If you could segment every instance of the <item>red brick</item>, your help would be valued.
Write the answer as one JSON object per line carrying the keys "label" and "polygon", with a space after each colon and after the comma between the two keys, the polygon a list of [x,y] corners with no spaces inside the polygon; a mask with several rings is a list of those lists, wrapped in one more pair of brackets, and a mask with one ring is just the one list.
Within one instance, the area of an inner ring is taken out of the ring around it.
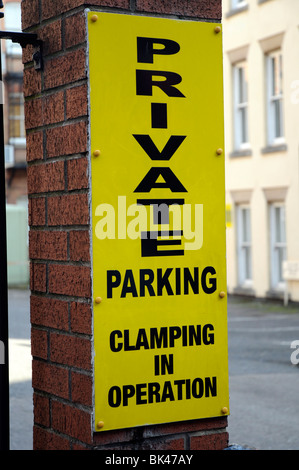
{"label": "red brick", "polygon": [[79,444],[77,443],[73,443],[72,446],[72,450],[74,451],[78,450],[81,451],[86,450],[90,450],[90,447],[89,449],[88,445]]}
{"label": "red brick", "polygon": [[152,13],[179,15],[202,18],[217,19],[221,19],[222,13],[221,0],[200,0],[202,1],[194,0],[136,0],[136,10]]}
{"label": "red brick", "polygon": [[29,199],[28,207],[29,219],[29,225],[32,226],[41,226],[45,225],[46,216],[45,205],[45,197],[42,197],[38,198],[33,198]]}
{"label": "red brick", "polygon": [[43,107],[42,105],[43,113],[43,125],[53,124],[64,121],[64,92],[62,91],[57,93],[56,93],[46,97],[43,100]]}
{"label": "red brick", "polygon": [[184,450],[185,448],[185,439],[182,437],[173,437],[167,439],[163,438],[157,439],[150,439],[142,441],[140,448],[143,450],[160,450],[177,451]]}
{"label": "red brick", "polygon": [[89,231],[73,231],[69,233],[70,241],[70,259],[73,261],[90,261],[90,246]]}
{"label": "red brick", "polygon": [[22,12],[22,26],[23,30],[28,28],[39,23],[39,0],[22,0],[21,4]]}
{"label": "red brick", "polygon": [[84,338],[80,338],[64,334],[56,333],[51,333],[50,338],[50,358],[52,362],[58,363],[87,370],[91,370],[91,344],[89,340]]}
{"label": "red brick", "polygon": [[88,198],[86,194],[69,194],[64,196],[54,196],[48,198],[48,222],[49,226],[62,225],[87,225],[89,222],[89,211]]}
{"label": "red brick", "polygon": [[30,287],[32,291],[46,292],[47,289],[46,284],[46,265],[44,264],[31,263],[30,266]]}
{"label": "red brick", "polygon": [[92,377],[88,376],[89,375],[81,374],[76,372],[72,372],[71,376],[71,380],[72,400],[75,403],[79,403],[86,406],[92,406],[93,382]]}
{"label": "red brick", "polygon": [[190,450],[222,450],[228,446],[228,435],[227,431],[222,433],[218,433],[212,434],[214,433],[198,436],[190,436]]}
{"label": "red brick", "polygon": [[[109,443],[109,450],[127,450],[134,449],[134,443],[131,447],[130,443],[135,439],[135,432],[133,428],[127,429],[108,431],[104,433],[100,433],[94,434],[94,443],[98,446],[104,446]],[[184,437],[180,436],[175,436],[165,439],[166,438],[147,439],[149,440],[141,439],[137,447],[141,450],[169,450],[177,451],[185,449],[185,441]],[[110,446],[114,443],[113,447]]]}
{"label": "red brick", "polygon": [[222,417],[220,418],[216,418],[195,420],[162,424],[145,427],[143,433],[143,438],[149,438],[164,435],[184,433],[188,433],[214,429],[221,429],[227,427],[227,417]]}
{"label": "red brick", "polygon": [[39,127],[44,125],[53,124],[64,121],[64,92],[60,92],[44,98],[32,99],[25,102],[25,121],[26,129],[30,129]]}
{"label": "red brick", "polygon": [[58,156],[75,154],[85,152],[87,151],[87,131],[85,122],[79,122],[79,123],[48,129],[46,134],[47,136],[47,158],[50,158]]}
{"label": "red brick", "polygon": [[42,359],[47,359],[48,355],[48,348],[47,344],[48,342],[47,340],[48,336],[47,331],[43,330],[38,330],[34,328],[32,328],[31,333],[31,348],[32,356],[34,357],[38,357]]}
{"label": "red brick", "polygon": [[30,299],[31,323],[34,324],[57,329],[64,330],[68,330],[68,302],[45,297],[40,297],[32,295]]}
{"label": "red brick", "polygon": [[42,89],[41,80],[41,72],[34,69],[34,67],[30,67],[32,68],[26,68],[24,69],[23,78],[23,86],[25,98],[36,94],[41,93],[41,87]]}
{"label": "red brick", "polygon": [[66,90],[66,115],[67,119],[77,118],[78,117],[87,115],[87,85],[81,85],[70,88]]}
{"label": "red brick", "polygon": [[33,431],[33,449],[36,450],[63,450],[61,451],[71,450],[70,445],[70,441],[48,430],[34,426]]}
{"label": "red brick", "polygon": [[68,48],[82,43],[86,40],[85,21],[85,15],[81,13],[74,15],[70,16],[65,19],[65,47]]}
{"label": "red brick", "polygon": [[[129,9],[130,7],[130,1],[128,0],[93,0],[93,5],[102,6],[112,7],[124,9]],[[85,3],[88,3],[86,0]]]}
{"label": "red brick", "polygon": [[62,0],[53,2],[53,0],[42,0],[41,4],[42,6],[42,20],[57,16],[63,12],[65,7],[65,0]]}
{"label": "red brick", "polygon": [[69,191],[77,189],[84,189],[89,187],[88,172],[88,163],[87,158],[83,157],[85,158],[73,159],[67,161],[67,173],[68,189]]}
{"label": "red brick", "polygon": [[69,398],[69,387],[68,370],[64,368],[53,365],[35,360],[33,360],[32,365],[32,385],[34,389],[46,392],[65,399]]}
{"label": "red brick", "polygon": [[73,296],[80,297],[90,297],[91,293],[91,273],[89,267],[79,266],[49,265],[49,292],[53,293]]}
{"label": "red brick", "polygon": [[63,232],[34,231],[30,231],[29,236],[29,257],[32,259],[62,260],[67,260],[67,233]]}
{"label": "red brick", "polygon": [[42,126],[43,122],[43,118],[42,99],[32,99],[30,100],[25,102],[25,123],[26,129],[36,128],[37,127]]}
{"label": "red brick", "polygon": [[43,132],[34,132],[36,133],[31,133],[27,135],[26,145],[27,151],[27,161],[30,162],[36,160],[42,160],[43,158]]}
{"label": "red brick", "polygon": [[38,34],[39,39],[43,40],[43,56],[57,52],[62,49],[62,42],[61,23],[60,19],[39,29]]}
{"label": "red brick", "polygon": [[61,403],[57,401],[53,400],[52,405],[52,423],[53,429],[59,432],[70,436],[83,442],[88,443],[92,443],[91,436],[91,414],[87,412],[65,404]]}
{"label": "red brick", "polygon": [[125,429],[108,431],[101,433],[95,433],[93,438],[94,440],[94,444],[99,445],[122,443],[128,442],[132,441],[135,437],[135,435],[134,428],[129,428]]}
{"label": "red brick", "polygon": [[72,302],[71,305],[70,312],[71,330],[75,333],[92,334],[92,317],[91,306],[88,304],[80,302]]}
{"label": "red brick", "polygon": [[50,425],[50,402],[49,398],[39,395],[35,392],[33,397],[34,409],[34,420],[35,424],[39,424],[49,428]]}
{"label": "red brick", "polygon": [[[62,0],[53,2],[53,0],[42,0],[42,19],[47,19],[53,17],[82,5],[86,5],[90,6],[91,2],[84,0]],[[104,6],[125,9],[129,9],[130,5],[130,0],[93,0],[92,3],[93,6],[97,6],[104,7]]]}
{"label": "red brick", "polygon": [[31,46],[30,44],[23,48],[22,49],[22,60],[23,64],[25,64],[29,62],[32,62],[33,58],[34,49],[32,45]]}
{"label": "red brick", "polygon": [[27,169],[27,185],[29,194],[40,193],[64,190],[65,186],[64,167],[64,161],[58,161],[60,162],[30,166]]}
{"label": "red brick", "polygon": [[45,89],[53,88],[78,81],[78,80],[86,78],[86,64],[85,49],[78,49],[80,50],[73,51],[63,55],[63,56],[53,58],[45,61],[44,70],[44,83]]}

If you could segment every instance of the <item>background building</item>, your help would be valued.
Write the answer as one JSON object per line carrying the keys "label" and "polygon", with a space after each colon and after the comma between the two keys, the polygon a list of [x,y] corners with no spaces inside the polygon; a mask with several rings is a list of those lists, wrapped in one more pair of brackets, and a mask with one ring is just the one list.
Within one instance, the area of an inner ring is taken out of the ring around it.
{"label": "background building", "polygon": [[[262,297],[281,297],[287,292],[292,300],[299,301],[298,263],[299,259],[299,6],[298,0],[223,0],[224,60],[226,143],[227,235],[228,292]],[[286,281],[283,272],[283,261],[289,261],[288,268],[293,268],[291,279]]]}
{"label": "background building", "polygon": [[[9,287],[20,286],[28,286],[29,280],[28,239],[28,207],[26,165],[26,147],[24,113],[23,76],[22,49],[20,45],[9,40],[1,40],[3,84],[2,82],[2,92],[4,103],[5,162],[6,190],[7,236],[8,280]],[[4,18],[0,20],[0,26],[2,30],[13,31],[21,31],[21,2],[5,0],[4,5]]]}
{"label": "background building", "polygon": [[[228,292],[263,297],[283,297],[287,291],[292,300],[299,300],[299,258],[299,71],[299,0],[223,0],[225,110],[226,136],[227,241]],[[8,230],[9,282],[14,283],[22,266],[28,273],[26,220],[27,214],[26,147],[24,124],[23,80],[22,50],[19,45],[6,40],[2,42],[3,86],[5,105],[5,148],[7,207],[9,221]],[[5,0],[4,17],[1,21],[1,29],[21,31],[21,14],[20,1]],[[286,280],[283,273],[283,261],[293,262],[291,279]],[[13,233],[22,231],[20,248],[23,254],[17,252],[18,243],[13,242]]]}
{"label": "background building", "polygon": [[[23,79],[22,49],[20,45],[7,40],[2,40],[1,48],[2,50],[2,65],[4,97],[5,149],[6,182],[7,190],[7,203],[11,204],[22,203],[27,204],[26,163],[26,146],[24,116]],[[4,17],[1,21],[1,30],[21,31],[21,7],[20,2],[6,0],[4,3]]]}

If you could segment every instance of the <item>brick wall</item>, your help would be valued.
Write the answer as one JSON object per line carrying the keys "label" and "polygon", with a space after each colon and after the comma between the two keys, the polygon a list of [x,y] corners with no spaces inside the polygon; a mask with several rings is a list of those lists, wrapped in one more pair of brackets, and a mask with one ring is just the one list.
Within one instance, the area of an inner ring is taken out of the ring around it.
{"label": "brick wall", "polygon": [[85,6],[106,11],[175,15],[182,17],[221,20],[221,0],[181,0],[177,1],[159,0],[93,0],[89,2],[82,0],[22,0],[22,21],[24,31],[36,31],[44,43],[44,70],[35,72],[32,61],[32,49],[29,45],[23,53],[24,69],[25,114],[27,134],[27,146],[30,243],[29,247],[31,264],[30,275],[33,369],[34,409],[34,449],[155,449],[172,450],[195,449],[221,449],[227,446],[226,417],[92,434],[92,391],[93,387],[92,354],[92,313],[90,248],[88,123],[86,69],[86,37],[84,11]]}

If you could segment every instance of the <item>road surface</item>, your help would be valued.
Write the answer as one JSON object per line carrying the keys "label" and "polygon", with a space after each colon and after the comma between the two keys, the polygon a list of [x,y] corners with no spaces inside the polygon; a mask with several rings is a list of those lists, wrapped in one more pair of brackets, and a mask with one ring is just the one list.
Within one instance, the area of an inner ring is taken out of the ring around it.
{"label": "road surface", "polygon": [[292,342],[299,339],[299,306],[293,306],[283,307],[281,303],[241,302],[235,299],[230,299],[228,321],[229,343],[230,406],[230,416],[228,420],[228,430],[230,437],[230,443],[236,443],[263,450],[299,450],[298,424],[299,418],[299,366],[292,364],[291,359],[291,354],[297,352],[290,347]]}

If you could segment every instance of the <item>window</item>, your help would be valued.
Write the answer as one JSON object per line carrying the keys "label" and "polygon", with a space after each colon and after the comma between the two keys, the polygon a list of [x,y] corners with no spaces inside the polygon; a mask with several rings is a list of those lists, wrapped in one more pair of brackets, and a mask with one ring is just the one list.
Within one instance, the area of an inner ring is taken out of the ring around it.
{"label": "window", "polygon": [[234,9],[240,8],[246,6],[247,6],[247,0],[231,0],[231,8]]}
{"label": "window", "polygon": [[[21,4],[17,2],[11,2],[5,4],[5,29],[9,31],[21,31]],[[22,53],[22,48],[18,43],[14,43],[10,40],[6,40],[6,50],[8,55],[11,55],[21,57]]]}
{"label": "window", "polygon": [[233,70],[234,103],[234,144],[235,150],[241,150],[249,148],[248,137],[248,83],[247,62],[245,61],[234,65]]}
{"label": "window", "polygon": [[251,287],[252,281],[252,275],[251,232],[251,218],[250,207],[242,205],[237,205],[237,247],[238,269],[238,282],[240,286],[247,287]]}
{"label": "window", "polygon": [[280,50],[266,55],[267,91],[267,112],[268,134],[268,145],[274,145],[279,144],[284,142],[283,115],[283,88],[282,65],[282,56]]}
{"label": "window", "polygon": [[230,10],[226,13],[226,17],[229,17],[242,12],[248,10],[249,5],[248,4],[248,0],[230,0]]}
{"label": "window", "polygon": [[283,263],[286,259],[286,254],[287,248],[286,243],[285,220],[285,208],[283,204],[274,203],[269,205],[270,225],[270,255],[271,267],[270,265],[271,273],[271,288],[274,289],[279,289],[279,290],[284,288],[284,282],[282,272],[282,267]]}
{"label": "window", "polygon": [[9,124],[9,140],[10,144],[24,143],[25,137],[24,114],[24,100],[22,92],[11,92],[8,96],[8,102]]}

